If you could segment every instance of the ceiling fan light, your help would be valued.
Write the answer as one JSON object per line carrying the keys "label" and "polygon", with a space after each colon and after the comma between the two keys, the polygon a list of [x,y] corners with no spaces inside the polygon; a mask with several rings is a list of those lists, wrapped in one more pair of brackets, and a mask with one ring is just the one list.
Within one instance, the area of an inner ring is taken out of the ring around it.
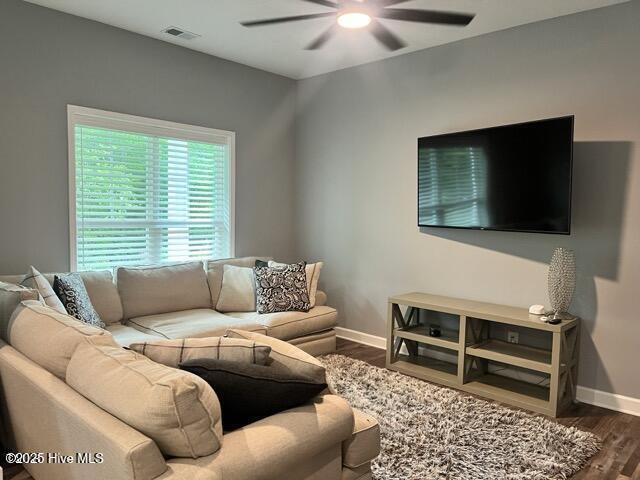
{"label": "ceiling fan light", "polygon": [[347,12],[339,15],[337,21],[340,26],[344,28],[353,29],[363,28],[370,24],[371,20],[371,17],[365,13],[359,12]]}

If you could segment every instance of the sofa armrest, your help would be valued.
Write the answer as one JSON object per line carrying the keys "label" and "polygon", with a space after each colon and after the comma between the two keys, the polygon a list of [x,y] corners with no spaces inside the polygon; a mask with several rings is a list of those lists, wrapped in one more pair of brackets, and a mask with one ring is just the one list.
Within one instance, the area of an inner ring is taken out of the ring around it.
{"label": "sofa armrest", "polygon": [[313,462],[327,452],[335,450],[339,469],[341,464],[341,446],[343,441],[350,437],[353,431],[353,411],[345,400],[335,395],[318,396],[313,402],[271,416],[226,434],[222,448],[214,454],[196,459],[186,458],[172,459],[168,461],[169,468],[180,468],[184,469],[197,467],[212,471],[218,470],[224,479],[240,479],[263,480],[294,478],[306,478],[306,475],[298,475],[300,468],[307,468],[312,471],[320,467]]}
{"label": "sofa armrest", "polygon": [[327,299],[327,295],[324,291],[320,290],[316,290],[316,301],[315,306],[322,306],[326,305]]}
{"label": "sofa armrest", "polygon": [[[37,365],[12,347],[1,341],[0,346],[0,386],[5,445],[19,452],[33,452],[56,453],[73,456],[74,463],[61,463],[47,462],[30,464],[25,467],[36,478],[45,478],[49,480],[83,480],[89,478],[97,480],[150,480],[162,474],[168,467],[155,442],[98,407],[78,393],[61,380]],[[103,463],[80,463],[76,461],[76,454],[85,452],[91,454],[103,454]]]}
{"label": "sofa armrest", "polygon": [[374,417],[359,410],[353,408],[354,418],[354,427],[353,434],[346,440],[342,444],[342,459],[343,465],[351,469],[356,469],[369,463],[379,455],[380,451],[380,430],[378,422]]}

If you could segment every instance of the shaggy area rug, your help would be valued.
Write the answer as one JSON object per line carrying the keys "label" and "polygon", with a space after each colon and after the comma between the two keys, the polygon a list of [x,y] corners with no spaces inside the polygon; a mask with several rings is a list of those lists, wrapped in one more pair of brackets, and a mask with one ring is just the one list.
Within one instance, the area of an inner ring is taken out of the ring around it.
{"label": "shaggy area rug", "polygon": [[351,405],[376,417],[381,426],[381,454],[373,463],[372,468],[375,480],[429,480],[433,479],[470,480],[537,480],[566,479],[579,470],[600,448],[600,441],[595,435],[558,424],[546,418],[478,399],[449,388],[441,387],[341,355],[331,354],[320,358],[326,366],[330,382],[338,394],[348,400]]}

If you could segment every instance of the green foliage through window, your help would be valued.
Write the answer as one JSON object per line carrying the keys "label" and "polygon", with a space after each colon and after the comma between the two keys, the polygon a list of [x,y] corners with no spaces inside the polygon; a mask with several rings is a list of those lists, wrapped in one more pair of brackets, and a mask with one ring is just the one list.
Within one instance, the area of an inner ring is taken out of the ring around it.
{"label": "green foliage through window", "polygon": [[75,127],[76,199],[76,253],[78,270],[108,269],[120,265],[143,265],[195,259],[228,257],[231,253],[229,145],[209,143],[79,125]]}

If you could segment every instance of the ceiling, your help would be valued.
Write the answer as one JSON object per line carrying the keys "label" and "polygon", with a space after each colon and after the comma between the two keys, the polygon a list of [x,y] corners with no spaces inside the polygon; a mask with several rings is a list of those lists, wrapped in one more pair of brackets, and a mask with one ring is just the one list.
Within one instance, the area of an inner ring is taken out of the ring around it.
{"label": "ceiling", "polygon": [[[386,20],[379,20],[405,41],[409,46],[395,52],[386,51],[367,31],[343,29],[320,50],[308,51],[303,48],[328,28],[334,20],[330,18],[308,20],[262,27],[244,28],[238,22],[265,18],[326,12],[329,8],[300,0],[30,0],[29,2],[101,22],[206,53],[297,79],[303,78],[382,59],[520,25],[591,9],[622,3],[628,0],[412,0],[394,7],[456,11],[478,14],[468,27],[451,27]],[[194,40],[185,40],[169,36],[161,31],[171,25],[201,35]]]}

